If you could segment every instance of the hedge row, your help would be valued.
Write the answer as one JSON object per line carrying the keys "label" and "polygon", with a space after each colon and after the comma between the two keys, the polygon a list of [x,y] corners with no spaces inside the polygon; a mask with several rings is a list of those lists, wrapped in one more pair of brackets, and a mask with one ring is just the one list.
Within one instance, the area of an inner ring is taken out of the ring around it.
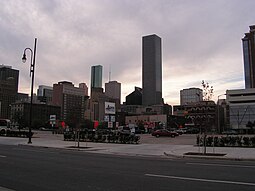
{"label": "hedge row", "polygon": [[[255,147],[255,135],[254,137],[238,136],[220,136],[222,137],[214,136],[206,136],[205,142],[206,140],[206,146],[225,147]],[[204,145],[204,136],[198,134],[196,144],[202,146]]]}
{"label": "hedge row", "polygon": [[[24,137],[22,138],[26,137],[25,138],[29,137],[29,132],[27,131],[16,131],[8,130],[4,132],[0,132],[0,136],[13,137]],[[32,134],[33,137],[33,132],[31,132]]]}
{"label": "hedge row", "polygon": [[[140,136],[135,135],[131,134],[112,133],[108,133],[104,134],[95,132],[79,132],[79,141],[83,142],[86,141],[94,142],[113,143],[134,144],[138,144],[140,139]],[[64,141],[74,141],[78,139],[78,135],[73,132],[65,132],[64,135]]]}

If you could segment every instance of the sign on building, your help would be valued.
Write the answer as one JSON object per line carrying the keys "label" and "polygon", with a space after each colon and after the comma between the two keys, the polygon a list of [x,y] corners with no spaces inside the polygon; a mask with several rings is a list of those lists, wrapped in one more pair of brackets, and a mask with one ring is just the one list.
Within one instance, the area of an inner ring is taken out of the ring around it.
{"label": "sign on building", "polygon": [[115,114],[115,103],[109,102],[105,102],[105,114]]}
{"label": "sign on building", "polygon": [[109,122],[109,115],[105,115],[104,120],[105,122]]}
{"label": "sign on building", "polygon": [[56,115],[50,115],[50,123],[52,126],[56,124]]}
{"label": "sign on building", "polygon": [[56,115],[50,115],[50,121],[56,121]]}

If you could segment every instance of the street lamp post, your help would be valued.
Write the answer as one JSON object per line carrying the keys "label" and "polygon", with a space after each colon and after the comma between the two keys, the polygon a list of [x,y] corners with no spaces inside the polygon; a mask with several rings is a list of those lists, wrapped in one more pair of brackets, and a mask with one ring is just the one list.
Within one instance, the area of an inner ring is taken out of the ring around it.
{"label": "street lamp post", "polygon": [[24,51],[22,59],[23,63],[25,63],[27,59],[26,58],[26,51],[29,50],[31,54],[31,62],[30,69],[31,85],[31,97],[30,106],[29,123],[29,131],[28,138],[29,136],[28,144],[31,144],[32,143],[31,139],[32,137],[32,133],[31,129],[32,125],[32,113],[33,97],[33,91],[34,81],[35,65],[36,49],[37,42],[37,38],[35,38],[34,48],[34,52],[31,48],[25,48]]}
{"label": "street lamp post", "polygon": [[217,112],[218,124],[217,122],[218,133],[220,133],[220,113],[219,104],[219,100],[220,96],[227,95],[225,94],[220,94],[222,95],[218,95],[217,106]]}

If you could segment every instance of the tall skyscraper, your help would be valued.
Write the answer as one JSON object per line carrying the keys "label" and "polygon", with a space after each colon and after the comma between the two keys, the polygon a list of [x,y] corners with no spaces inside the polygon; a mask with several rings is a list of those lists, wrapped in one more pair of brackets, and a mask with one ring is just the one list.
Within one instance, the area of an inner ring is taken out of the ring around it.
{"label": "tall skyscraper", "polygon": [[243,49],[244,68],[245,80],[245,88],[255,88],[255,25],[251,26],[250,27],[250,32],[245,34],[244,38],[242,39]]}
{"label": "tall skyscraper", "polygon": [[143,100],[143,105],[145,106],[162,104],[162,63],[161,42],[161,38],[154,34],[153,35],[145,36],[142,39],[142,78]]}
{"label": "tall skyscraper", "polygon": [[100,65],[95,65],[97,66],[92,66],[91,69],[91,89],[94,88],[102,88],[102,73],[103,67]]}
{"label": "tall skyscraper", "polygon": [[0,118],[10,118],[10,105],[16,101],[18,90],[19,71],[14,69],[13,70],[11,66],[0,65]]}

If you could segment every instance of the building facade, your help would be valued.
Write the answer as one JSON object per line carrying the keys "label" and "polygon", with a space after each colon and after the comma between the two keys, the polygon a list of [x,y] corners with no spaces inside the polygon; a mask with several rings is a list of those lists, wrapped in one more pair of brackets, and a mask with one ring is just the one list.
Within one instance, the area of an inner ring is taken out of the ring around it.
{"label": "building facade", "polygon": [[41,85],[40,84],[37,90],[37,99],[41,102],[47,103],[51,103],[52,102],[53,92],[53,87],[49,86]]}
{"label": "building facade", "polygon": [[154,34],[155,35],[144,36],[142,39],[142,81],[143,97],[142,101],[144,106],[146,106],[162,104],[162,61],[161,42],[161,38]]}
{"label": "building facade", "polygon": [[[56,119],[59,119],[60,117],[61,108],[58,106],[51,105],[39,103],[33,103],[32,108],[33,106],[32,121],[32,127],[35,128],[43,127],[50,119],[50,115],[56,115]],[[11,104],[11,121],[16,124],[20,127],[23,128],[29,126],[30,112],[30,103],[28,102],[19,102],[18,100],[18,102]]]}
{"label": "building facade", "polygon": [[185,117],[186,123],[185,125],[188,126],[206,130],[206,131],[217,130],[217,106],[214,101],[200,101],[202,102],[187,104],[189,105],[179,105],[173,106],[173,114],[176,116]]}
{"label": "building facade", "polygon": [[16,101],[17,97],[18,89],[19,71],[14,69],[13,70],[11,66],[0,65],[0,118],[6,118],[6,119],[10,118],[10,109],[11,111],[10,105]]}
{"label": "building facade", "polygon": [[142,88],[136,87],[135,86],[135,90],[133,92],[126,96],[126,100],[125,105],[142,105],[142,96],[143,98]]}
{"label": "building facade", "polygon": [[118,105],[120,105],[121,101],[121,83],[120,83],[116,81],[110,81],[107,83],[105,83],[105,95],[109,97],[110,98],[112,98],[118,100]]}
{"label": "building facade", "polygon": [[75,123],[77,124],[78,123],[85,118],[86,102],[88,98],[88,96],[86,96],[83,88],[74,87],[74,86],[71,82],[63,81],[62,81],[57,84],[53,84],[53,98],[52,102],[53,104],[61,107],[61,119],[73,124]]}
{"label": "building facade", "polygon": [[244,133],[251,130],[247,125],[250,123],[254,123],[255,121],[255,88],[250,88],[246,89],[228,90],[226,92],[226,100],[228,107],[227,114],[228,112],[228,118],[229,128],[234,129],[242,133]]}
{"label": "building facade", "polygon": [[80,89],[84,89],[84,93],[87,97],[88,95],[88,87],[86,83],[80,83],[79,86]]}
{"label": "building facade", "polygon": [[201,89],[197,88],[191,88],[187,89],[184,89],[180,91],[180,105],[187,105],[191,103],[195,103],[199,102],[203,100],[203,91]]}
{"label": "building facade", "polygon": [[91,89],[94,88],[102,88],[102,73],[103,67],[100,65],[95,65],[97,66],[92,66],[91,69]]}
{"label": "building facade", "polygon": [[245,35],[243,39],[242,38],[243,52],[244,65],[245,83],[245,88],[255,88],[255,25],[251,26],[250,25],[250,29],[249,33],[245,33]]}

